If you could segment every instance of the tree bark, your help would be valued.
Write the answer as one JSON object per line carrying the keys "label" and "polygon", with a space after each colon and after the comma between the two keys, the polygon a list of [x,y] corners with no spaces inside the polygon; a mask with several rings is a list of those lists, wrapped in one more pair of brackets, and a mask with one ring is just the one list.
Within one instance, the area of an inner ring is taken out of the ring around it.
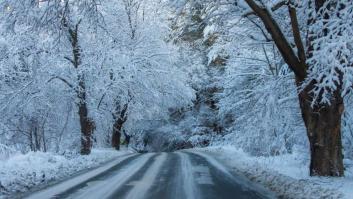
{"label": "tree bark", "polygon": [[[340,75],[341,84],[337,85],[337,89],[332,94],[330,104],[312,104],[313,100],[309,92],[314,89],[314,82],[311,82],[299,95],[299,100],[303,119],[307,130],[307,134],[310,145],[311,154],[310,171],[310,176],[343,176],[344,174],[343,156],[342,151],[341,128],[341,120],[344,109],[344,102],[341,95],[342,75]],[[311,59],[314,49],[313,42],[315,39],[315,32],[311,32],[308,41],[308,50],[307,56]],[[315,9],[318,14],[320,14],[320,10],[325,4],[326,0],[315,0]],[[310,15],[308,25],[311,26],[316,20],[314,16]],[[324,19],[328,21],[330,16],[325,14]],[[327,9],[334,4],[326,4]],[[324,28],[325,35],[327,33]],[[299,86],[298,81],[297,84]]]}
{"label": "tree bark", "polygon": [[[78,111],[80,123],[81,131],[81,155],[87,155],[91,153],[92,141],[92,136],[95,129],[95,125],[92,119],[88,117],[88,109],[86,100],[87,96],[86,92],[85,79],[83,74],[78,74],[77,80],[78,82],[78,86],[75,90],[77,95],[78,101]],[[72,50],[72,58],[64,57],[71,62],[75,69],[78,69],[81,64],[81,49],[79,44],[78,31],[79,25],[81,20],[74,26],[72,28],[64,17],[63,21],[63,25],[67,28],[68,34],[68,38],[71,44]]]}
{"label": "tree bark", "polygon": [[113,127],[112,137],[111,144],[112,142],[112,147],[116,149],[116,150],[120,150],[121,134],[122,125],[122,121],[118,119],[118,120],[115,121]]}
{"label": "tree bark", "polygon": [[310,85],[299,94],[299,99],[302,115],[307,131],[307,135],[309,140],[311,153],[310,172],[310,176],[344,176],[344,171],[341,135],[341,119],[344,108],[343,98],[341,96],[339,91],[335,91],[332,97],[331,104],[317,105],[312,106],[312,99],[309,93],[313,86],[314,85]]}
{"label": "tree bark", "polygon": [[116,150],[120,150],[121,134],[122,128],[127,119],[127,115],[128,103],[127,104],[126,103],[120,111],[120,106],[117,105],[116,108],[115,113],[113,113],[114,125],[113,123],[112,141],[111,139],[112,147],[116,149]]}
{"label": "tree bark", "polygon": [[84,77],[79,75],[78,79],[79,83],[79,88],[77,92],[77,96],[79,100],[78,107],[78,112],[80,120],[81,134],[81,153],[82,155],[86,155],[90,154],[91,150],[92,144],[91,138],[94,130],[94,124],[92,120],[88,117],[88,110],[86,102],[86,93]]}
{"label": "tree bark", "polygon": [[126,145],[128,147],[130,142],[131,136],[132,135],[127,134],[124,130],[123,134],[124,133]]}

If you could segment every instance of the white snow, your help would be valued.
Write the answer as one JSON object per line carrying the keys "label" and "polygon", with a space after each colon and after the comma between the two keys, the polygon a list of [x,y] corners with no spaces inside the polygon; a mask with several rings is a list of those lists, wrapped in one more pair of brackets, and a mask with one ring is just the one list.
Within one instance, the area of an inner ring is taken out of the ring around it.
{"label": "white snow", "polygon": [[43,199],[50,198],[54,197],[54,196],[64,192],[69,189],[84,182],[89,179],[95,176],[108,170],[121,162],[126,159],[134,155],[130,155],[124,156],[103,166],[73,178],[67,181],[65,181],[54,186],[48,189],[39,192],[29,196],[30,197],[26,197],[26,199]]}
{"label": "white snow", "polygon": [[204,38],[208,38],[207,37],[215,32],[215,27],[216,29],[215,25],[211,24],[213,25],[210,25],[206,26],[203,32],[204,36]]}
{"label": "white snow", "polygon": [[200,198],[199,190],[198,189],[195,184],[193,177],[193,169],[189,158],[186,154],[178,152],[177,154],[178,154],[181,159],[181,170],[182,172],[181,176],[183,180],[183,184],[182,182],[184,192],[186,195],[185,194],[185,199],[196,199]]}
{"label": "white snow", "polygon": [[127,167],[123,168],[116,174],[103,181],[100,181],[85,188],[81,190],[76,194],[74,194],[69,198],[78,199],[88,199],[107,198],[111,196],[117,190],[126,183],[129,179],[131,177],[139,170],[143,167],[154,154],[150,153],[148,154],[142,155],[137,158],[137,159],[130,162]]}
{"label": "white snow", "polygon": [[[14,149],[12,149],[12,148],[2,144],[0,144],[0,159],[1,161],[5,161],[5,160],[10,158],[12,156],[16,154],[19,154],[19,152],[18,152]],[[1,39],[0,41],[1,43]]]}
{"label": "white snow", "polygon": [[[248,189],[253,190],[259,193],[268,198],[274,198],[273,194],[268,191],[261,186],[260,186],[257,184],[251,182],[244,176],[240,173],[238,172],[236,173],[236,177],[231,173],[229,172],[229,168],[228,168],[220,162],[210,156],[205,154],[206,153],[201,153],[196,151],[192,151],[193,153],[203,157],[204,158],[213,166],[225,174],[231,179],[235,182],[240,185],[243,185],[242,189]],[[218,155],[214,157],[216,157],[219,155],[217,154]]]}
{"label": "white snow", "polygon": [[259,183],[272,190],[281,198],[306,198],[310,199],[317,198],[338,198],[351,199],[353,196],[353,168],[351,162],[346,161],[346,176],[342,178],[310,177],[309,174],[309,158],[302,153],[296,152],[292,154],[264,157],[259,157],[251,156],[240,149],[235,148],[232,146],[225,146],[221,147],[211,147],[204,149],[198,149],[201,151],[207,151],[219,160],[226,166],[231,168],[236,172],[242,173],[251,180]]}
{"label": "white snow", "polygon": [[[129,151],[122,151],[118,152],[110,149],[94,149],[90,155],[84,156],[75,155],[72,157],[61,155],[56,155],[52,153],[32,152],[25,154],[18,154],[4,161],[0,161],[0,198],[5,198],[9,195],[17,194],[29,191],[32,188],[39,185],[42,185],[65,178],[82,170],[95,167],[114,158],[130,153]],[[96,171],[96,172],[104,170],[104,167]],[[75,183],[74,180],[69,183]],[[92,175],[95,173],[91,173],[88,175]]]}

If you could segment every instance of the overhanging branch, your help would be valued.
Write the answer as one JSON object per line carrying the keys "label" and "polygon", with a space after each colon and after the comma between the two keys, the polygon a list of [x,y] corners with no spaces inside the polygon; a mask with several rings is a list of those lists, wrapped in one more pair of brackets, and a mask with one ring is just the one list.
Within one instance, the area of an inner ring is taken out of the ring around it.
{"label": "overhanging branch", "polygon": [[[283,6],[287,5],[287,1],[281,1],[277,3],[271,8],[272,13],[273,12],[279,9]],[[252,11],[250,12],[248,12],[242,15],[244,17],[248,17],[252,15],[256,15],[256,12]]]}
{"label": "overhanging branch", "polygon": [[55,76],[51,78],[46,82],[49,83],[56,79],[60,80],[68,86],[73,89],[75,87],[65,79],[59,76]]}
{"label": "overhanging branch", "polygon": [[301,61],[297,56],[294,51],[289,42],[276,21],[271,15],[269,11],[265,8],[261,6],[260,6],[253,0],[245,0],[246,2],[249,6],[256,14],[261,20],[263,23],[267,31],[269,32],[284,60],[295,74],[298,79],[300,80],[304,80],[306,76],[307,71],[306,70],[306,64],[302,62]]}

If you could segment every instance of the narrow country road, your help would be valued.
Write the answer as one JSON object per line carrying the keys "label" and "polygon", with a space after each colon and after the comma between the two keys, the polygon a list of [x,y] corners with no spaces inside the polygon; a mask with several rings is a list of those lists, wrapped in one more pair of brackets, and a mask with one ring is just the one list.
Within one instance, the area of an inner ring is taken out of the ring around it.
{"label": "narrow country road", "polygon": [[135,199],[238,199],[247,198],[251,199],[262,198],[274,198],[272,194],[257,185],[250,182],[245,178],[230,172],[221,164],[215,159],[206,153],[182,151],[184,152],[164,153],[152,153],[128,155],[119,158],[101,167],[88,172],[34,193],[25,198],[32,199],[63,198],[74,199]]}

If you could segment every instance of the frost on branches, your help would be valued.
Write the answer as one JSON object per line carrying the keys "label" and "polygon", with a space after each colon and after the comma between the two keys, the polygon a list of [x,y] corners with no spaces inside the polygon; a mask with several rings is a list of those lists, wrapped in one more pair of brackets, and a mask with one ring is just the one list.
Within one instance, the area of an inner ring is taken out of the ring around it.
{"label": "frost on branches", "polygon": [[166,42],[168,29],[164,10],[158,7],[158,1],[136,1],[132,0],[116,1],[99,1],[82,0],[58,1],[6,0],[0,2],[1,13],[0,54],[0,109],[2,116],[0,120],[0,129],[1,142],[23,152],[32,151],[49,151],[62,152],[67,149],[79,150],[81,141],[90,146],[110,146],[115,121],[119,119],[122,108],[129,102],[125,115],[127,119],[119,131],[124,138],[123,131],[128,135],[137,138],[144,129],[144,125],[152,121],[168,120],[168,109],[181,107],[191,103],[194,93],[187,83],[187,76],[177,64],[180,59],[176,47]]}
{"label": "frost on branches", "polygon": [[309,29],[309,38],[312,38],[312,43],[313,49],[312,54],[307,63],[310,66],[307,81],[315,81],[315,88],[312,92],[319,103],[326,103],[330,104],[332,91],[341,90],[341,95],[345,96],[352,91],[353,75],[353,43],[352,39],[353,31],[353,1],[344,0],[337,3],[334,1],[327,1],[324,6],[320,9],[318,13],[311,13],[312,17],[315,18]]}

